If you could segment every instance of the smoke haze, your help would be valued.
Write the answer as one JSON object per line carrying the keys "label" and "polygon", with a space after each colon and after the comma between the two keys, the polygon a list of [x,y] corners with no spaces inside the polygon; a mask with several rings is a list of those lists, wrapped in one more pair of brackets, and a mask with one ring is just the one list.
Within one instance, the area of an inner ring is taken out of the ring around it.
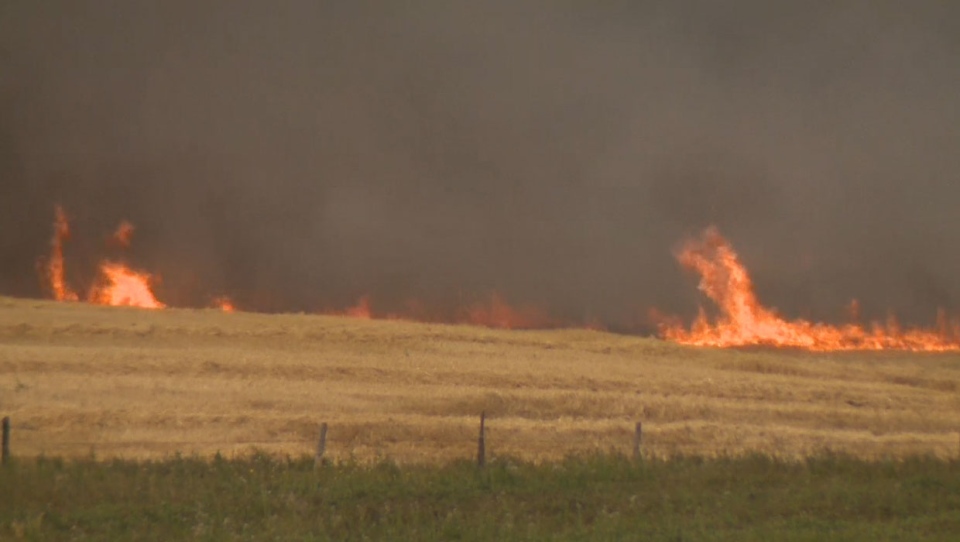
{"label": "smoke haze", "polygon": [[681,241],[713,223],[730,239],[754,276],[760,299],[787,315],[838,321],[850,299],[859,298],[865,316],[881,317],[891,308],[907,322],[930,323],[937,308],[960,311],[960,198],[960,4],[948,2],[574,1],[473,2],[421,1],[407,5],[358,1],[209,1],[5,0],[0,7],[0,294],[43,296],[35,265],[47,253],[55,203],[62,203],[73,220],[73,236],[66,245],[67,277],[77,285],[90,281],[107,236],[123,218],[137,225],[128,259],[163,277],[157,296],[170,305],[201,306],[223,292],[247,309],[293,311],[346,306],[364,294],[388,311],[413,298],[434,306],[456,305],[496,291],[512,302],[539,306],[564,319],[595,318],[614,326],[634,326],[650,307],[689,316],[701,301],[693,278],[680,269],[672,253]]}

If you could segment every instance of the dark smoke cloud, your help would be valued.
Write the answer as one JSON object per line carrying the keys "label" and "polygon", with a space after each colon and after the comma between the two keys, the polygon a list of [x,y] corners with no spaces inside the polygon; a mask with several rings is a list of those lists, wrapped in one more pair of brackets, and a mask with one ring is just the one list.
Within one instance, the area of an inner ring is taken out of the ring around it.
{"label": "dark smoke cloud", "polygon": [[203,305],[212,294],[229,293],[243,306],[266,310],[307,310],[348,304],[367,292],[388,310],[411,298],[449,307],[495,290],[514,302],[540,305],[565,318],[595,317],[618,326],[634,321],[650,307],[690,315],[699,301],[694,278],[680,271],[671,253],[682,239],[713,223],[731,238],[755,276],[761,298],[788,314],[836,320],[851,297],[860,299],[866,316],[895,310],[908,321],[930,321],[937,307],[960,310],[960,228],[956,214],[960,183],[960,5],[948,2],[626,2],[416,2],[409,6],[380,2],[5,0],[0,15],[0,293],[42,296],[35,265],[47,250],[54,204],[61,202],[75,220],[67,270],[77,285],[91,277],[105,237],[122,218],[138,226],[129,259],[164,276],[159,296],[172,305]]}

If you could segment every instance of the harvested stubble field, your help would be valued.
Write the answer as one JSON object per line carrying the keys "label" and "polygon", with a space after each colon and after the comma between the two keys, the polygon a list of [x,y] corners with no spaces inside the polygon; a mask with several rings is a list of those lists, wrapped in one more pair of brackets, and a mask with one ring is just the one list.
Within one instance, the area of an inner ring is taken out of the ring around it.
{"label": "harvested stubble field", "polygon": [[868,458],[930,454],[945,458],[960,454],[960,356],[899,353],[812,354],[787,351],[736,351],[683,348],[659,340],[583,330],[505,331],[473,327],[307,315],[227,314],[212,310],[142,310],[0,298],[0,414],[12,416],[12,452],[19,456],[162,458],[177,452],[205,456],[247,453],[251,448],[294,456],[312,453],[320,421],[329,423],[327,454],[332,460],[389,458],[398,462],[440,462],[474,455],[480,411],[488,415],[487,447],[490,453],[537,461],[585,452],[630,451],[635,420],[644,422],[644,452],[649,455],[738,455],[755,452],[791,459],[831,450]]}

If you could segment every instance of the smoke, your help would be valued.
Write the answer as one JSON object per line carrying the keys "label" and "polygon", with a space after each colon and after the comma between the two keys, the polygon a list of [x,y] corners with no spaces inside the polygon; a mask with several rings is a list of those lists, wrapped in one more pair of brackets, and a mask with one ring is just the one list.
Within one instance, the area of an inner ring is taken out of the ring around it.
{"label": "smoke", "polygon": [[414,298],[433,306],[454,306],[495,291],[516,303],[538,305],[565,319],[595,318],[615,326],[633,325],[650,307],[690,316],[697,308],[696,280],[680,271],[672,252],[684,238],[713,223],[731,239],[754,276],[760,298],[787,315],[839,320],[848,301],[857,297],[867,317],[894,310],[907,321],[931,322],[937,307],[960,310],[960,230],[954,217],[960,189],[960,6],[945,2],[648,2],[423,2],[407,7],[360,1],[181,1],[150,3],[94,0],[6,0],[0,14],[0,293],[22,296],[42,296],[35,263],[47,252],[54,205],[61,202],[73,219],[74,234],[66,248],[68,279],[90,278],[106,238],[123,218],[137,225],[129,260],[164,277],[157,296],[171,305],[202,305],[217,294],[230,293],[242,308],[297,311],[348,305],[365,293],[388,311]]}

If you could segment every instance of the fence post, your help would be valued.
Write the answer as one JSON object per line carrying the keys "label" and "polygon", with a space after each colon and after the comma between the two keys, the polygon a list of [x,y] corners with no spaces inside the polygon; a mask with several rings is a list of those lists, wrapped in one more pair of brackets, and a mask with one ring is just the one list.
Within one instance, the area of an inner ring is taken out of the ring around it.
{"label": "fence post", "polygon": [[477,461],[478,467],[483,468],[485,465],[485,410],[481,414],[480,426],[478,442]]}
{"label": "fence post", "polygon": [[635,432],[633,444],[633,457],[635,460],[641,457],[642,428],[642,422],[637,421],[635,427]]}
{"label": "fence post", "polygon": [[322,465],[323,457],[325,451],[326,445],[327,423],[323,422],[320,426],[320,430],[319,437],[315,454],[315,467]]}
{"label": "fence post", "polygon": [[2,420],[2,449],[0,463],[5,464],[8,462],[10,454],[9,448],[10,434],[10,418],[5,416]]}

